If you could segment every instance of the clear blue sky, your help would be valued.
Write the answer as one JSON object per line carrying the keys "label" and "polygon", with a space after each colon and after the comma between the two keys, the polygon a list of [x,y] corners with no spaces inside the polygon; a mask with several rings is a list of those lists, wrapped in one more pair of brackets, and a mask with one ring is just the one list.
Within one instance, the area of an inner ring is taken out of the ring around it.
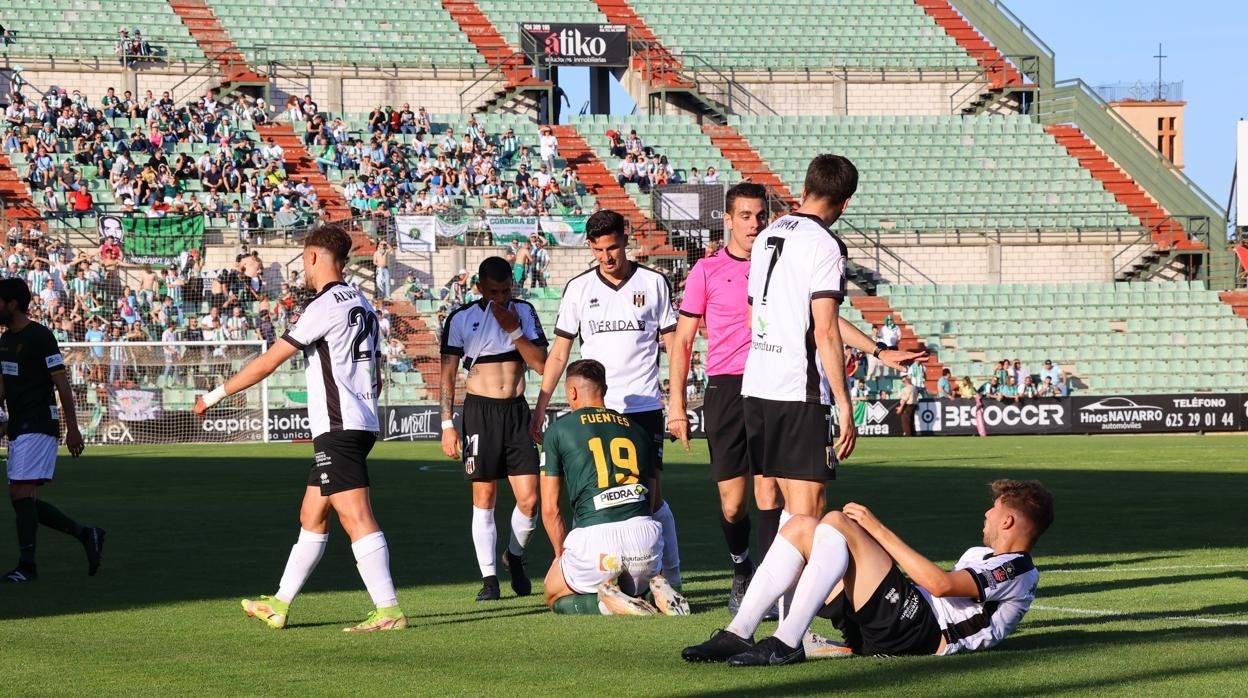
{"label": "clear blue sky", "polygon": [[[1182,81],[1186,101],[1185,160],[1187,173],[1221,206],[1227,201],[1234,162],[1236,120],[1248,117],[1248,57],[1241,47],[1248,39],[1248,3],[1241,0],[1006,0],[1006,5],[1055,51],[1057,79],[1080,77],[1092,85],[1156,80],[1157,64],[1153,58],[1159,41],[1164,44],[1163,80]],[[560,80],[572,103],[571,113],[577,113],[588,98],[588,69],[563,69]],[[633,102],[619,84],[612,80],[612,113],[626,114],[633,109]]]}

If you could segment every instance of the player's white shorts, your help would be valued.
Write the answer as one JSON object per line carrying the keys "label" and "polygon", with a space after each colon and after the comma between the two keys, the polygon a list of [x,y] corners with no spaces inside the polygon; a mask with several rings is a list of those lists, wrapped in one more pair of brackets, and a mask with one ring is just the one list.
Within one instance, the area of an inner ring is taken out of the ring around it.
{"label": "player's white shorts", "polygon": [[663,544],[661,524],[648,516],[639,516],[621,522],[598,524],[570,530],[565,540],[565,547],[561,560],[562,571],[569,588],[579,594],[593,594],[602,583],[621,577],[631,577],[632,589],[627,588],[629,580],[623,579],[620,585],[628,591],[643,590],[647,588],[650,579],[661,572]]}
{"label": "player's white shorts", "polygon": [[18,436],[8,444],[7,473],[9,481],[42,480],[53,480],[58,447],[58,437],[36,433],[26,433]]}

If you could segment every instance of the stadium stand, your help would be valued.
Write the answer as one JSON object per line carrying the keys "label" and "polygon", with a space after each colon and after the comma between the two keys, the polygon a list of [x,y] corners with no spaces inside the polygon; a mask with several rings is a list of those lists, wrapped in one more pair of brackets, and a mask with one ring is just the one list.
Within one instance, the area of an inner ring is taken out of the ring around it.
{"label": "stadium stand", "polygon": [[504,37],[508,44],[516,50],[520,50],[519,25],[523,22],[536,23],[549,22],[599,24],[606,23],[607,19],[592,0],[545,0],[541,3],[524,2],[523,0],[475,0],[477,5]]}
{"label": "stadium stand", "polygon": [[966,229],[1019,230],[1136,229],[1141,223],[1037,124],[1026,117],[972,116],[732,117],[731,122],[794,192],[800,190],[810,153],[831,148],[855,161],[860,172],[860,189],[846,218],[860,229],[909,231]]}
{"label": "stadium stand", "polygon": [[[643,21],[677,58],[691,53],[722,69],[784,71],[836,67],[906,70],[978,70],[978,63],[912,0],[857,0],[811,3],[794,0],[745,5],[726,4],[715,0],[696,0],[674,3],[657,0],[633,0],[631,4]],[[776,50],[777,41],[783,43],[784,51]]]}
{"label": "stadium stand", "polygon": [[127,43],[134,41],[136,32],[147,47],[145,52],[133,51],[126,54],[129,58],[140,61],[166,61],[183,60],[202,63],[207,59],[179,17],[165,0],[9,0],[0,9],[0,23],[9,34],[0,47],[0,53],[10,57],[46,57],[108,59],[119,63],[123,55],[120,46],[121,29],[127,30]]}
{"label": "stadium stand", "polygon": [[[1202,284],[1185,282],[1140,283],[883,286],[880,292],[912,322],[916,332],[930,347],[940,347],[940,358],[958,377],[971,376],[977,386],[991,376],[991,366],[1000,360],[1017,358],[1036,376],[1045,358],[1072,376],[1074,390],[1081,394],[1104,395],[1125,392],[1233,392],[1248,389],[1248,372],[1244,372],[1243,348],[1248,340],[1248,326]],[[1191,347],[1184,360],[1175,358],[1175,347]]]}
{"label": "stadium stand", "polygon": [[[317,3],[313,12],[307,2],[292,0],[262,0],[259,4],[266,16],[265,21],[256,22],[257,2],[250,0],[209,0],[209,4],[252,65],[260,66],[272,60],[295,64],[309,63],[374,66],[382,65],[460,67],[486,64],[484,59],[445,8],[435,0],[382,0],[364,7],[345,2],[331,1]],[[361,41],[344,41],[344,32],[366,39]]]}

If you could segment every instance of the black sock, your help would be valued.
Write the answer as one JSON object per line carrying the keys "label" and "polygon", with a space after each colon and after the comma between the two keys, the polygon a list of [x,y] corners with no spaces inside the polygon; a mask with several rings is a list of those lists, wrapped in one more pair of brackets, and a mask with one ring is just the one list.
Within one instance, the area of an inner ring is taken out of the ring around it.
{"label": "black sock", "polygon": [[16,525],[19,548],[19,566],[28,569],[35,568],[36,537],[39,522],[35,498],[27,498],[12,501],[16,516]]}
{"label": "black sock", "polygon": [[734,566],[734,574],[740,576],[749,576],[753,571],[753,564],[749,556],[749,549],[751,524],[749,516],[745,516],[739,522],[731,522],[721,517],[721,526]]}
{"label": "black sock", "polygon": [[760,510],[759,515],[759,524],[757,537],[758,541],[759,559],[764,559],[779,531],[782,508],[774,508],[776,509]]}
{"label": "black sock", "polygon": [[54,506],[40,498],[36,503],[39,523],[53,529],[78,538],[82,537],[85,529]]}

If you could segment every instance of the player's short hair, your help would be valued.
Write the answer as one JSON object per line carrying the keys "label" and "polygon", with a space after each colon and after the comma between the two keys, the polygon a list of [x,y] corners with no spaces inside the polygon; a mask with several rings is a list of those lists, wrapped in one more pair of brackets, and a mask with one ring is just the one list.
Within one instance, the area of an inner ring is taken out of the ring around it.
{"label": "player's short hair", "polygon": [[339,224],[324,224],[312,230],[305,239],[305,247],[316,247],[329,251],[336,262],[344,263],[348,260],[352,246],[351,235]]}
{"label": "player's short hair", "polygon": [[734,209],[734,205],[737,200],[742,198],[747,199],[756,199],[764,201],[765,204],[767,200],[767,190],[763,185],[752,182],[741,182],[729,188],[726,193],[725,200],[725,212],[731,214]]}
{"label": "player's short hair", "polygon": [[32,297],[31,291],[27,283],[24,279],[18,277],[10,278],[0,279],[0,302],[6,303],[10,301],[16,301],[19,310],[23,313],[27,313]]}
{"label": "player's short hair", "polygon": [[571,363],[566,370],[567,379],[579,378],[595,385],[601,395],[605,395],[607,390],[605,366],[598,361],[591,359],[581,359]]}
{"label": "player's short hair", "polygon": [[1053,496],[1038,480],[1027,480],[998,479],[991,484],[994,501],[999,498],[1008,507],[1020,513],[1031,522],[1037,537],[1048,529],[1054,519]]}
{"label": "player's short hair", "polygon": [[624,235],[626,230],[626,221],[622,215],[610,209],[602,209],[590,216],[586,222],[586,237],[591,242],[608,235]]}
{"label": "player's short hair", "polygon": [[512,265],[504,258],[497,256],[492,256],[483,260],[479,266],[478,273],[479,280],[486,280],[494,282],[510,282],[512,279]]}
{"label": "player's short hair", "polygon": [[826,200],[837,206],[849,199],[856,191],[858,183],[858,172],[853,163],[843,156],[832,154],[819,154],[809,164],[804,183],[804,196]]}

